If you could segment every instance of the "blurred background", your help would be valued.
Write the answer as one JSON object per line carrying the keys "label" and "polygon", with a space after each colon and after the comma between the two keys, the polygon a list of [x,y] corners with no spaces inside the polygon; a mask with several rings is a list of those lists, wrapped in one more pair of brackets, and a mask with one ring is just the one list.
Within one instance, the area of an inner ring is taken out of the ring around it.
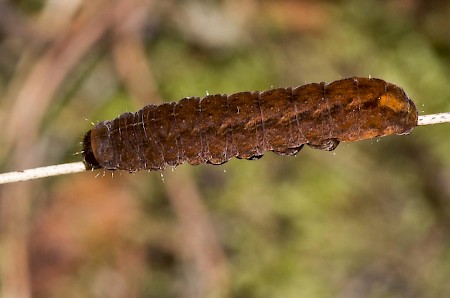
{"label": "blurred background", "polygon": [[[233,160],[221,166],[182,166],[160,172],[125,173],[97,171],[0,186],[0,297],[299,297],[450,297],[450,125],[418,127],[409,135],[342,144],[332,153],[305,148],[295,157],[281,157],[269,152],[259,161]],[[421,114],[450,111],[450,2],[444,0],[340,1],[246,0],[201,1],[107,0],[20,0],[0,1],[0,172],[81,160],[81,137],[98,121],[113,118],[126,111],[135,111],[147,104],[209,94],[261,90],[359,76],[378,77],[402,86],[415,102]]]}

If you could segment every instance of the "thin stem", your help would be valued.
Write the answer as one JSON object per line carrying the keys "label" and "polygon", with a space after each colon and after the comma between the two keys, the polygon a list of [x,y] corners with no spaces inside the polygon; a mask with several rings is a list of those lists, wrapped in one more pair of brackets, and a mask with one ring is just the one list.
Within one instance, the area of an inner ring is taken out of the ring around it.
{"label": "thin stem", "polygon": [[444,123],[450,123],[450,112],[445,112],[447,113],[442,113],[434,114],[419,116],[418,119],[418,125],[421,126],[426,125],[430,125]]}
{"label": "thin stem", "polygon": [[31,169],[0,174],[0,184],[3,184],[17,182],[30,180],[47,177],[80,172],[86,171],[86,168],[83,162],[72,162],[74,163],[69,163],[50,166],[42,167]]}

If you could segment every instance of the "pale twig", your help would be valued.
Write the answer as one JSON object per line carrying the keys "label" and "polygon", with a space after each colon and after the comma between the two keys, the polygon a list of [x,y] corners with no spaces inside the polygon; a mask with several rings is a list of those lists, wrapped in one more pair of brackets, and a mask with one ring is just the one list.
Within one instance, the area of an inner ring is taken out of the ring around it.
{"label": "pale twig", "polygon": [[50,166],[36,168],[0,174],[0,184],[3,184],[17,182],[30,180],[47,177],[80,172],[86,171],[86,167],[83,162],[72,162],[74,163],[69,163]]}
{"label": "pale twig", "polygon": [[418,120],[418,124],[419,126],[436,124],[445,123],[450,123],[450,112],[445,112],[447,113],[442,113],[434,114],[419,116]]}
{"label": "pale twig", "polygon": [[[62,164],[19,171],[0,174],[0,184],[10,183],[24,181],[53,176],[75,173],[86,171],[86,168],[83,162],[74,162],[72,163]],[[434,114],[419,116],[418,121],[418,126],[429,125],[444,123],[450,123],[450,112],[445,113]]]}

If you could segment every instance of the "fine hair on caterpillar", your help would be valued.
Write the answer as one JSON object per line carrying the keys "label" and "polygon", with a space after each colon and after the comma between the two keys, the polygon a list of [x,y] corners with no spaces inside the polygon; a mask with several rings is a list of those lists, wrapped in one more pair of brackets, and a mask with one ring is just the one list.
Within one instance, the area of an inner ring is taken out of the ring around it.
{"label": "fine hair on caterpillar", "polygon": [[114,120],[100,122],[85,134],[83,142],[83,150],[84,162],[87,169],[125,170],[131,172],[142,170],[161,170],[169,166],[176,166],[185,162],[195,165],[202,163],[222,164],[234,157],[251,160],[260,158],[267,150],[282,155],[296,155],[305,144],[312,148],[330,151],[335,149],[340,142],[349,142],[395,134],[401,135],[410,133],[418,122],[418,113],[414,104],[400,87],[380,79],[354,77],[328,83],[314,83],[296,87],[279,88],[266,91],[242,92],[229,95],[209,95],[203,98],[196,97],[184,98],[177,102],[166,103],[159,105],[149,105],[135,113],[124,113]]}

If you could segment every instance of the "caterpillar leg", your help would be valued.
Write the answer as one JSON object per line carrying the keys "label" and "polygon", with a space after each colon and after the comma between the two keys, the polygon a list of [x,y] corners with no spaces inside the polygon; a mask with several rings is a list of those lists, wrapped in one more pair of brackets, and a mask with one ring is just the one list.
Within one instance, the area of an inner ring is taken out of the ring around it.
{"label": "caterpillar leg", "polygon": [[216,165],[221,165],[229,161],[229,159],[227,159],[222,161],[210,160],[206,161],[207,164]]}
{"label": "caterpillar leg", "polygon": [[303,148],[304,144],[303,144],[298,147],[292,148],[287,148],[283,150],[273,150],[271,151],[279,155],[284,156],[293,156],[295,155]]}
{"label": "caterpillar leg", "polygon": [[248,158],[246,159],[249,160],[257,160],[263,157],[263,154],[259,154],[261,155],[255,155]]}
{"label": "caterpillar leg", "polygon": [[317,149],[328,151],[333,151],[339,144],[339,140],[335,139],[327,139],[317,143],[307,143],[308,146],[312,148]]}
{"label": "caterpillar leg", "polygon": [[248,157],[243,158],[245,157],[242,157],[236,156],[237,159],[255,160],[257,160],[263,157],[264,154],[257,154],[259,155],[255,155]]}

